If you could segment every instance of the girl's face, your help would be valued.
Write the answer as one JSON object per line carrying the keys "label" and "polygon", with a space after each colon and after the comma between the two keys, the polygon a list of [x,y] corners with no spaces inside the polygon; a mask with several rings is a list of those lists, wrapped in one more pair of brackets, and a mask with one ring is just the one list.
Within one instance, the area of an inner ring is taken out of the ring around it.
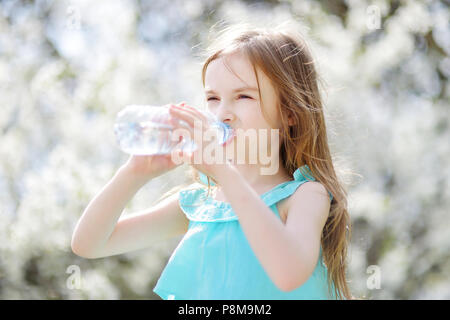
{"label": "girl's face", "polygon": [[[210,62],[205,73],[205,93],[208,109],[216,115],[220,121],[227,123],[234,129],[250,130],[254,130],[257,137],[260,133],[259,129],[266,129],[267,135],[267,148],[266,154],[270,154],[270,150],[271,128],[276,129],[281,128],[281,120],[276,108],[277,98],[276,93],[268,77],[259,69],[257,69],[262,99],[264,102],[264,109],[271,123],[268,123],[262,114],[260,101],[257,88],[258,85],[251,62],[241,53],[238,52],[227,55],[226,61],[233,72],[229,70],[221,57]],[[249,139],[245,142],[246,150],[246,156],[248,156]],[[236,137],[231,143],[236,143]],[[235,72],[239,77],[232,73]],[[251,148],[252,151],[257,148]]]}

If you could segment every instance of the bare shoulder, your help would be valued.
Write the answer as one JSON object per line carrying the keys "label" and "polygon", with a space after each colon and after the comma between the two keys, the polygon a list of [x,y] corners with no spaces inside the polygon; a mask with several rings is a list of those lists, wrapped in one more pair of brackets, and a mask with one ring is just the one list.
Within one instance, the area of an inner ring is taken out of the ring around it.
{"label": "bare shoulder", "polygon": [[307,197],[316,196],[320,197],[323,196],[325,200],[329,199],[328,193],[325,187],[322,183],[315,181],[309,181],[305,183],[304,183],[298,187],[296,191],[287,199],[292,201],[289,202],[295,201],[295,199],[307,196]]}
{"label": "bare shoulder", "polygon": [[282,218],[283,222],[286,222],[290,211],[297,209],[304,208],[311,208],[313,207],[320,211],[322,216],[322,219],[328,216],[329,211],[330,207],[330,203],[328,193],[325,187],[322,183],[315,181],[309,181],[304,183],[290,196],[283,201],[280,205],[280,215]]}

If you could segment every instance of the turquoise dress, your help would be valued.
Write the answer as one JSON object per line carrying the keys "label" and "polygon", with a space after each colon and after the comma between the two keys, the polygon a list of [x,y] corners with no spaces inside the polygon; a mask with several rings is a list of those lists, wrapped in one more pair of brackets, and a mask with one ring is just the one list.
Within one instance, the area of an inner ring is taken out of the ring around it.
{"label": "turquoise dress", "polygon": [[[163,299],[172,300],[283,300],[316,299],[336,299],[329,295],[327,281],[327,270],[322,258],[322,248],[315,268],[309,279],[299,287],[289,292],[280,291],[268,276],[251,248],[241,227],[239,221],[230,204],[207,197],[207,187],[181,191],[179,195],[180,207],[189,220],[188,230],[172,254],[153,291]],[[314,179],[308,166],[304,165],[296,170],[293,175],[294,179],[280,184],[262,195],[261,198],[279,219],[280,217],[276,204],[281,200],[290,196],[301,184]],[[201,181],[206,182],[206,176],[201,174]],[[330,201],[332,196],[330,192]]]}

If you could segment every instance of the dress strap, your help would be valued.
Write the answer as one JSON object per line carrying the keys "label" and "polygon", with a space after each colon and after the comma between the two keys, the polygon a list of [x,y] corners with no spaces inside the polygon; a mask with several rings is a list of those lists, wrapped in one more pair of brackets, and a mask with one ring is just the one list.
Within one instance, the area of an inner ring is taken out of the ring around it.
{"label": "dress strap", "polygon": [[[208,184],[207,176],[206,175],[199,171],[198,170],[199,177],[202,183],[207,186]],[[211,180],[210,179],[210,184],[211,186],[215,186],[215,183]]]}
{"label": "dress strap", "polygon": [[[179,191],[179,201],[181,209],[185,213],[189,220],[207,222],[222,222],[234,220],[239,220],[229,203],[215,200],[207,196],[207,189],[201,184],[199,188]],[[308,165],[303,165],[296,170],[293,174],[294,180],[287,181],[280,184],[260,196],[266,204],[269,207],[294,193],[299,186],[307,182],[316,180],[312,175]],[[207,184],[207,178],[203,173],[199,172],[200,178],[203,183]],[[332,196],[330,192],[330,200],[332,200]]]}
{"label": "dress strap", "polygon": [[294,193],[298,187],[302,185],[304,183],[308,181],[306,180],[301,181],[291,180],[293,181],[286,182],[276,187],[265,194],[264,193],[261,197],[262,199],[266,204],[269,207],[278,202],[288,197]]}
{"label": "dress strap", "polygon": [[[288,197],[294,193],[299,186],[306,182],[313,181],[317,181],[313,176],[309,166],[305,164],[295,170],[293,174],[294,180],[288,181],[281,184],[261,196],[267,205],[270,206]],[[332,195],[329,191],[330,201],[333,199]]]}
{"label": "dress strap", "polygon": [[[299,184],[294,184],[288,187],[283,183],[277,186],[269,191],[276,191],[277,196],[280,191],[274,190],[280,188],[278,187],[284,188],[284,192],[289,194],[287,196],[291,195],[300,185],[307,181],[316,181],[308,165],[305,164],[294,171],[293,176],[294,180],[285,182],[291,184],[294,182],[302,182]],[[208,185],[207,176],[199,171],[199,176],[201,181],[204,185]],[[333,199],[333,195],[329,191],[330,201]],[[209,181],[211,186],[215,186],[215,183],[213,181]],[[278,201],[283,200],[280,198]]]}

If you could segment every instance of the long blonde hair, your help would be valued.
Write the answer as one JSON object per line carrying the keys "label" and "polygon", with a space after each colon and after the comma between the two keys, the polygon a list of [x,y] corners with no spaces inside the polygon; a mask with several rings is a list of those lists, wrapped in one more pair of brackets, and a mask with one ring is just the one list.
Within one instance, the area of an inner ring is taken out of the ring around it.
{"label": "long blonde hair", "polygon": [[[329,215],[322,232],[321,242],[324,260],[328,273],[328,286],[331,294],[333,286],[336,297],[340,299],[352,299],[346,278],[347,258],[347,248],[350,240],[351,224],[347,206],[347,192],[337,177],[333,164],[328,143],[321,95],[319,88],[319,79],[311,53],[307,46],[301,33],[291,28],[284,29],[283,25],[271,29],[254,27],[244,23],[227,26],[217,32],[217,36],[205,51],[206,58],[202,71],[202,82],[205,87],[205,74],[210,61],[234,52],[243,53],[251,63],[259,86],[257,67],[270,79],[278,95],[277,109],[281,116],[282,126],[280,130],[283,140],[280,149],[280,160],[290,175],[298,168],[304,164],[308,165],[315,179],[324,185],[333,196]],[[194,168],[193,176],[196,181],[200,182],[199,176]],[[294,125],[288,125],[288,115],[294,120]],[[212,178],[208,177],[208,194]],[[261,110],[267,119],[263,106]],[[261,103],[261,93],[259,93]]]}
{"label": "long blonde hair", "polygon": [[[351,235],[351,222],[347,207],[347,191],[336,175],[328,145],[322,101],[319,88],[320,80],[315,68],[311,53],[300,33],[291,28],[284,29],[283,24],[271,30],[267,28],[256,28],[244,23],[228,26],[217,32],[217,36],[205,50],[205,60],[202,70],[202,81],[205,86],[205,74],[209,63],[215,59],[237,51],[243,53],[250,61],[257,76],[257,67],[267,75],[276,91],[279,99],[277,106],[282,122],[280,133],[283,138],[280,148],[281,162],[290,175],[303,164],[307,164],[316,180],[322,183],[333,196],[329,215],[322,232],[321,243],[324,261],[328,272],[328,285],[330,292],[334,289],[334,295],[340,299],[353,299],[346,279],[347,261],[347,250]],[[173,188],[160,197],[160,201],[190,185],[190,188],[198,188],[198,183],[205,186],[205,181],[201,180],[199,173],[193,166],[188,172],[190,181]],[[206,175],[208,191],[208,196],[213,188],[211,182],[217,183],[213,178]],[[288,125],[288,115],[294,119],[294,125]],[[261,93],[258,94],[262,105]],[[194,180],[197,185],[191,185]],[[262,106],[262,112],[266,115]]]}

